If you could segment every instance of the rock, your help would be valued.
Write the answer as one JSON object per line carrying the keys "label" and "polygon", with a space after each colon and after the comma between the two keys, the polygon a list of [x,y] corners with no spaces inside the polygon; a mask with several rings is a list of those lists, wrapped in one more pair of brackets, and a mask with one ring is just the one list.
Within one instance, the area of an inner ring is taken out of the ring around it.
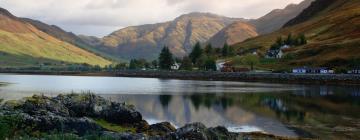
{"label": "rock", "polygon": [[191,124],[188,124],[183,127],[176,130],[176,132],[172,133],[171,133],[164,138],[167,139],[173,139],[173,140],[177,139],[196,140],[235,140],[240,138],[240,135],[233,133],[229,132],[225,127],[205,128],[207,127],[201,123],[195,123]]}
{"label": "rock", "polygon": [[123,103],[117,103],[111,102],[99,96],[91,94],[71,94],[67,95],[61,95],[52,98],[41,95],[37,95],[18,101],[7,101],[0,109],[0,115],[9,115],[7,116],[15,115],[19,116],[26,125],[31,127],[32,131],[51,132],[49,131],[70,132],[74,132],[77,134],[82,135],[88,132],[94,132],[104,130],[89,118],[102,119],[114,124],[131,126],[131,127],[148,129],[148,125],[146,121],[143,120],[141,114],[134,109],[134,108]]}
{"label": "rock", "polygon": [[151,125],[150,125],[149,129],[149,133],[152,135],[158,135],[163,136],[172,132],[175,132],[176,130],[176,128],[175,127],[170,124],[172,123],[166,122],[161,122],[163,123],[159,123]]}
{"label": "rock", "polygon": [[106,138],[104,139],[109,139],[124,140],[144,140],[149,139],[149,137],[143,134],[137,134],[121,133],[117,133],[105,131],[103,133],[102,131],[101,137]]}

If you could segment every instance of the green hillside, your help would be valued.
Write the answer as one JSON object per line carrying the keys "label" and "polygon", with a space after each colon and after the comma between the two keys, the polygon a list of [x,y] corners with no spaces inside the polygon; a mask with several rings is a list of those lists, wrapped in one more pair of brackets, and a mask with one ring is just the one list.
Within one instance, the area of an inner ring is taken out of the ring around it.
{"label": "green hillside", "polygon": [[4,9],[0,9],[0,66],[29,66],[38,65],[46,62],[49,63],[86,63],[92,65],[98,65],[102,66],[106,65],[111,64],[111,62],[103,58],[73,45],[57,39],[39,30],[33,26],[23,21],[12,15]]}
{"label": "green hillside", "polygon": [[[308,45],[299,46],[286,50],[285,54],[293,56],[290,59],[285,61],[281,61],[281,66],[301,66],[305,65],[314,66],[331,66],[329,67],[345,66],[349,65],[351,60],[360,59],[360,0],[333,0],[329,1],[323,0],[316,0],[310,7],[306,9],[288,25],[292,25],[270,34],[264,35],[244,41],[233,46],[239,51],[249,50],[257,47],[260,55],[264,56],[265,53],[276,40],[279,36],[286,38],[289,33],[295,35],[304,33],[308,40]],[[322,10],[313,10],[315,9],[324,9]],[[324,4],[325,1],[328,4]]]}

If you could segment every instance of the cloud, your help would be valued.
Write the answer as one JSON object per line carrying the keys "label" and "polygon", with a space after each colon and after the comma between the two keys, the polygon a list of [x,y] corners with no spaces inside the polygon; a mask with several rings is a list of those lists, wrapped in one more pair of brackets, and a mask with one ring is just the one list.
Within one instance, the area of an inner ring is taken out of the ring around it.
{"label": "cloud", "polygon": [[78,34],[86,34],[99,36],[103,36],[109,34],[111,29],[136,25],[162,22],[174,19],[182,14],[193,12],[209,12],[221,15],[232,17],[257,18],[269,12],[273,9],[282,8],[291,3],[298,3],[302,0],[220,0],[138,0],[0,0],[0,6],[8,10],[17,16],[36,19],[51,24],[59,25],[61,27],[69,31],[72,31]]}

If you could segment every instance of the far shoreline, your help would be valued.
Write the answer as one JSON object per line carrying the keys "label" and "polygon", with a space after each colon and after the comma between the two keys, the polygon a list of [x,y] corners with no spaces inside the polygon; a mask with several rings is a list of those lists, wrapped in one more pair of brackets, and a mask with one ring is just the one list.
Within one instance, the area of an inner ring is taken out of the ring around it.
{"label": "far shoreline", "polygon": [[90,76],[113,77],[123,77],[146,78],[175,79],[184,80],[195,80],[218,81],[226,81],[249,82],[259,82],[272,83],[295,84],[311,84],[334,85],[360,85],[360,75],[346,74],[304,74],[282,73],[254,73],[228,72],[230,73],[222,72],[213,72],[191,71],[146,71],[124,70],[125,71],[107,72],[81,72],[59,71],[0,71],[1,74],[10,74],[33,75],[48,75],[71,76]]}

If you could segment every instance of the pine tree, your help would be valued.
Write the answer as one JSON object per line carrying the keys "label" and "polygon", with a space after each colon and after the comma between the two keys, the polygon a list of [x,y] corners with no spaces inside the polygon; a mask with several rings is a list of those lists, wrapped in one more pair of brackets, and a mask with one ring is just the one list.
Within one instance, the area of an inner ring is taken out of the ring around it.
{"label": "pine tree", "polygon": [[307,40],[304,34],[301,34],[299,38],[300,38],[300,45],[304,45],[307,44]]}
{"label": "pine tree", "polygon": [[214,58],[210,57],[209,56],[205,62],[205,70],[208,71],[216,71],[217,67],[216,66],[216,62]]}
{"label": "pine tree", "polygon": [[159,56],[159,63],[160,69],[165,70],[171,70],[171,67],[174,63],[173,55],[172,54],[168,48],[168,47],[165,46],[162,50]]}
{"label": "pine tree", "polygon": [[229,56],[229,45],[226,43],[225,43],[222,49],[222,56],[225,57]]}
{"label": "pine tree", "polygon": [[191,71],[193,67],[193,65],[191,59],[188,57],[184,57],[181,64],[180,69],[181,70],[186,70]]}
{"label": "pine tree", "polygon": [[195,64],[199,58],[200,58],[203,53],[203,51],[199,42],[197,42],[194,47],[192,51],[189,56],[193,64]]}
{"label": "pine tree", "polygon": [[[278,37],[276,43],[277,46],[282,46],[284,45],[284,41],[283,41],[282,37]],[[279,48],[280,48],[281,47],[279,47]]]}
{"label": "pine tree", "polygon": [[293,45],[293,38],[291,33],[290,33],[287,38],[285,42],[286,45],[291,45],[289,46]]}
{"label": "pine tree", "polygon": [[205,47],[205,51],[204,49],[206,55],[211,56],[214,54],[214,50],[211,44],[209,44]]}

